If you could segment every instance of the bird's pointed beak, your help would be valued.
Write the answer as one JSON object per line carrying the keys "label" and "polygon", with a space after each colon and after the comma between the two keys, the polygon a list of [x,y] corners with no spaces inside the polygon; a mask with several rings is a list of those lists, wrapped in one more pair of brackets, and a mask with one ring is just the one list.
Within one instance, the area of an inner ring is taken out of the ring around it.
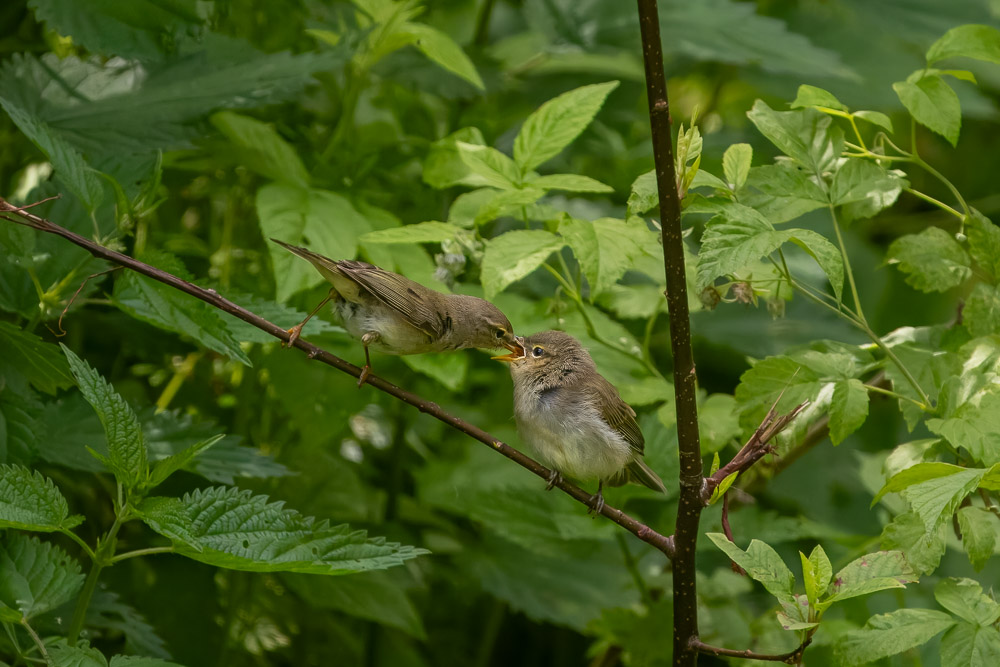
{"label": "bird's pointed beak", "polygon": [[510,351],[510,354],[495,356],[491,359],[509,363],[521,359],[525,356],[525,352],[524,348],[520,343],[515,341],[513,342],[505,341],[502,345]]}

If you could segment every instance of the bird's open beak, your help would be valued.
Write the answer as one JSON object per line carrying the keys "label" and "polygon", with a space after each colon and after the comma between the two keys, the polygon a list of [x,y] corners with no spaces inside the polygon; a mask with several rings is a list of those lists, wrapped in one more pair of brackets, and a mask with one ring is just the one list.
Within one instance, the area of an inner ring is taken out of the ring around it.
{"label": "bird's open beak", "polygon": [[523,346],[516,342],[509,342],[505,341],[502,345],[510,351],[510,354],[491,357],[493,358],[491,359],[509,363],[524,358],[525,354],[525,351]]}

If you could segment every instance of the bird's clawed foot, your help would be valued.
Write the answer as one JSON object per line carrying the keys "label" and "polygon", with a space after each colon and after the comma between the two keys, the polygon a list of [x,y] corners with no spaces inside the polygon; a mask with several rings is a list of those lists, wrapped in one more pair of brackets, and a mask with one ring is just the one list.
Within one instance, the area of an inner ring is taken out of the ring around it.
{"label": "bird's clawed foot", "polygon": [[605,501],[602,492],[599,492],[591,497],[588,502],[589,505],[588,514],[601,514],[605,505]]}
{"label": "bird's clawed foot", "polygon": [[359,389],[367,382],[367,380],[371,373],[371,365],[367,364],[362,368],[357,385]]}
{"label": "bird's clawed foot", "polygon": [[552,490],[555,486],[563,481],[561,473],[553,468],[547,478],[546,492]]}
{"label": "bird's clawed foot", "polygon": [[287,330],[289,336],[288,340],[284,344],[284,346],[289,347],[293,347],[297,339],[300,337],[302,329],[304,322],[299,324]]}

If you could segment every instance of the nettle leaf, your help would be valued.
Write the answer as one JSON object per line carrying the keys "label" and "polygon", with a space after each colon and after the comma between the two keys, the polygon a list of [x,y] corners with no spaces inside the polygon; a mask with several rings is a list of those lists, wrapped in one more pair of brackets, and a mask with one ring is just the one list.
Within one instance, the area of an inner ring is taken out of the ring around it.
{"label": "nettle leaf", "polygon": [[[860,159],[848,159],[836,172],[830,186],[830,202],[836,206],[865,203],[863,217],[870,217],[893,204],[907,183],[905,179],[873,162]],[[852,217],[862,217],[857,214]]]}
{"label": "nettle leaf", "polygon": [[949,577],[940,581],[935,587],[934,594],[936,601],[943,607],[955,615],[970,623],[982,626],[990,626],[1000,618],[1000,605],[989,596],[985,595],[979,582],[966,578]]}
{"label": "nettle leaf", "polygon": [[789,105],[793,109],[808,107],[821,107],[845,112],[848,111],[848,107],[840,102],[833,94],[823,89],[811,85],[801,84],[798,89],[796,99]]}
{"label": "nettle leaf", "polygon": [[948,527],[944,522],[928,533],[920,516],[912,511],[897,516],[883,529],[881,547],[886,550],[901,550],[906,556],[907,560],[918,574],[927,574],[936,570],[946,550],[945,533]]}
{"label": "nettle leaf", "polygon": [[0,603],[10,609],[19,611],[18,622],[23,618],[28,619],[56,608],[73,598],[82,586],[84,578],[79,563],[55,545],[16,533],[8,533],[0,545]]}
{"label": "nettle leaf", "polygon": [[899,270],[904,273],[907,284],[923,292],[944,292],[962,283],[972,275],[970,257],[952,235],[937,227],[929,227],[918,234],[908,234],[897,239],[890,245],[887,255],[887,263],[898,265]]}
{"label": "nettle leaf", "polygon": [[963,316],[962,320],[963,324],[974,337],[984,336],[1000,332],[1000,286],[994,286],[983,283],[977,283],[966,301],[962,312]]}
{"label": "nettle leaf", "polygon": [[482,283],[486,298],[490,299],[509,285],[533,272],[555,252],[559,251],[566,244],[563,239],[549,232],[540,230],[513,230],[486,242],[481,271]]}
{"label": "nettle leaf", "polygon": [[747,182],[748,188],[741,192],[739,196],[740,202],[757,210],[766,218],[775,224],[786,222],[818,208],[826,207],[828,203],[828,196],[821,185],[817,184],[817,177],[796,166],[784,163],[751,168]]}
{"label": "nettle leaf", "polygon": [[955,622],[951,616],[940,611],[925,609],[900,609],[890,613],[872,616],[862,629],[849,631],[838,645],[838,652],[846,665],[870,665],[881,659],[904,652],[922,645],[941,632],[953,626]]}
{"label": "nettle leaf", "polygon": [[849,435],[858,429],[867,420],[869,405],[869,397],[867,387],[858,379],[851,379],[835,383],[831,402],[829,427],[831,440],[834,445],[839,444]]}
{"label": "nettle leaf", "polygon": [[0,363],[0,377],[5,367],[9,367],[21,375],[38,390],[53,395],[59,390],[72,386],[74,382],[65,358],[56,345],[46,342],[31,332],[25,331],[8,322],[0,322],[0,349],[4,350]]}
{"label": "nettle leaf", "polygon": [[397,27],[397,31],[412,37],[411,43],[430,59],[444,69],[458,76],[482,91],[486,90],[485,86],[475,66],[462,49],[448,34],[424,23],[407,22]]}
{"label": "nettle leaf", "polygon": [[527,174],[538,166],[559,153],[583,132],[603,105],[606,98],[618,85],[617,81],[584,86],[562,94],[546,102],[526,119],[514,142],[514,159],[523,174]]}
{"label": "nettle leaf", "polygon": [[968,251],[981,269],[987,273],[991,282],[996,283],[1000,278],[1000,229],[989,219],[977,210],[972,209],[965,223],[965,232],[968,238]]}
{"label": "nettle leaf", "polygon": [[961,124],[961,107],[957,94],[940,75],[920,76],[921,72],[917,71],[917,79],[913,76],[904,81],[894,83],[893,88],[904,106],[917,122],[946,138],[953,146],[957,145]]}
{"label": "nettle leaf", "polygon": [[[359,236],[371,230],[369,223],[345,197],[326,190],[308,189],[273,182],[259,189],[256,196],[256,204],[261,232],[265,238],[277,238],[288,243],[307,246],[314,251],[334,259],[350,259],[356,257]],[[275,244],[268,244],[275,276],[277,301],[283,302],[297,292],[320,284],[324,279],[311,265]]]}
{"label": "nettle leaf", "polygon": [[891,588],[905,588],[905,584],[918,581],[918,577],[907,561],[904,554],[899,551],[880,551],[863,556],[848,564],[836,574],[830,588],[831,595],[820,603],[821,607],[825,608],[837,601],[860,596]]}
{"label": "nettle leaf", "polygon": [[732,145],[726,150],[723,156],[723,164],[724,174],[727,182],[737,191],[745,184],[750,170],[753,152],[752,148],[749,144],[742,143]]}
{"label": "nettle leaf", "polygon": [[792,591],[794,584],[794,576],[774,549],[762,541],[753,539],[745,552],[728,539],[723,533],[708,533],[707,537],[721,550],[727,554],[734,562],[745,570],[749,576],[759,582],[774,596],[781,602],[794,602]]}
{"label": "nettle leaf", "polygon": [[460,157],[472,172],[480,176],[487,185],[505,190],[513,189],[520,180],[520,176],[517,165],[507,155],[492,147],[461,142],[455,142]]}
{"label": "nettle leaf", "polygon": [[145,439],[137,417],[129,405],[104,378],[65,346],[61,345],[83,396],[96,412],[105,431],[108,447],[108,456],[105,462],[121,484],[128,488],[134,488],[147,479],[148,473],[147,453]]}
{"label": "nettle leaf", "polygon": [[627,202],[627,217],[643,214],[659,206],[659,196],[656,178],[655,170],[651,170],[637,177],[631,187],[630,195]]}
{"label": "nettle leaf", "polygon": [[[199,299],[160,282],[132,271],[126,271],[115,283],[112,299],[116,306],[124,312],[140,320],[162,329],[193,338],[205,347],[250,366],[251,362],[216,309]],[[142,255],[140,259],[175,275],[185,275],[186,271],[180,261],[174,256],[161,252],[150,252]]]}
{"label": "nettle leaf", "polygon": [[[285,329],[298,324],[304,320],[307,313],[294,308],[254,294],[225,292],[225,296],[230,300],[257,315]],[[265,344],[274,342],[278,340],[275,336],[228,313],[217,311],[221,316],[228,330],[237,341]],[[302,330],[302,335],[306,337],[332,331],[341,330],[337,326],[318,317],[312,317]]]}
{"label": "nettle leaf", "polygon": [[572,174],[554,174],[539,176],[528,180],[525,184],[546,190],[561,190],[573,192],[596,193],[606,193],[615,191],[612,187],[587,176]]}
{"label": "nettle leaf", "polygon": [[282,502],[268,502],[267,496],[253,495],[251,491],[223,486],[189,492],[183,498],[151,497],[144,500],[137,509],[141,517],[153,530],[172,540],[178,553],[204,563],[229,569],[264,572],[282,571],[334,575],[391,567],[428,552],[422,549],[387,542],[382,538],[367,538],[365,531],[352,531],[346,524],[332,527],[325,521],[317,521],[284,507]]}
{"label": "nettle leaf", "polygon": [[294,148],[283,139],[271,123],[265,123],[256,119],[229,111],[215,113],[211,118],[212,123],[238,150],[237,157],[241,165],[272,180],[305,187],[309,184],[309,174]]}
{"label": "nettle leaf", "polygon": [[425,243],[438,243],[452,239],[464,231],[461,227],[445,222],[430,221],[406,225],[369,232],[361,236],[359,240],[365,244]]}
{"label": "nettle leaf", "polygon": [[0,464],[0,528],[48,532],[69,529],[81,523],[85,519],[78,515],[70,516],[67,501],[51,480],[45,477],[41,473],[19,465]]}
{"label": "nettle leaf", "polygon": [[83,645],[71,646],[61,642],[49,648],[49,667],[108,667],[108,661],[98,649]]}
{"label": "nettle leaf", "polygon": [[986,509],[972,506],[959,508],[957,515],[963,547],[969,557],[971,563],[976,571],[982,570],[993,555],[1000,532],[1000,523],[994,513]]}
{"label": "nettle leaf", "polygon": [[1000,631],[992,627],[982,627],[967,623],[959,623],[953,627],[942,637],[940,651],[941,667],[991,667],[1000,663]]}
{"label": "nettle leaf", "polygon": [[747,115],[761,133],[784,153],[804,166],[808,171],[818,175],[833,169],[843,149],[844,139],[843,131],[838,127],[833,125],[830,117],[813,109],[779,112],[772,109],[763,101],[757,100]]}
{"label": "nettle leaf", "polygon": [[656,243],[655,235],[646,227],[644,222],[626,223],[623,219],[603,218],[593,221],[566,219],[560,222],[558,231],[570,246],[589,284],[591,301],[616,283],[644,252],[647,247]]}
{"label": "nettle leaf", "polygon": [[162,483],[174,473],[182,469],[188,465],[203,452],[210,448],[224,438],[224,434],[219,434],[190,446],[178,453],[157,461],[151,469],[148,482],[144,484],[144,489],[151,489]]}
{"label": "nettle leaf", "polygon": [[1000,31],[994,27],[985,25],[963,25],[951,29],[935,42],[926,52],[927,64],[931,65],[941,60],[954,57],[966,57],[993,63],[1000,64]]}
{"label": "nettle leaf", "polygon": [[142,614],[133,607],[121,601],[118,595],[110,590],[97,588],[87,610],[85,625],[89,630],[104,630],[117,635],[123,635],[125,640],[125,650],[143,655],[166,659],[171,657],[163,640]]}
{"label": "nettle leaf", "polygon": [[964,499],[977,488],[987,472],[985,469],[963,469],[950,475],[934,478],[909,486],[900,493],[909,501],[914,512],[920,516],[928,532],[932,531],[939,523],[950,518]]}
{"label": "nettle leaf", "polygon": [[991,465],[1000,462],[1000,393],[986,393],[980,397],[961,403],[947,419],[932,419],[927,421],[927,426],[932,432],[945,438],[955,447],[963,447],[972,455],[975,460],[985,465]]}

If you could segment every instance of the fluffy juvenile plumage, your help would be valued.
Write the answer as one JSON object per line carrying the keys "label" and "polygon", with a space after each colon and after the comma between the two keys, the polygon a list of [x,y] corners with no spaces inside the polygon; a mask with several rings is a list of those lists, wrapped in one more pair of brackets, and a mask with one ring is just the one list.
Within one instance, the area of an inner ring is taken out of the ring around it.
{"label": "fluffy juvenile plumage", "polygon": [[602,486],[606,483],[614,487],[633,481],[662,493],[666,490],[661,479],[643,462],[644,439],[636,421],[634,410],[622,400],[616,388],[599,373],[590,355],[575,338],[563,332],[547,331],[520,340],[524,351],[520,356],[515,352],[497,359],[509,362],[514,386],[514,411],[519,431],[526,442],[544,462],[556,471],[581,480],[599,479],[599,489],[594,498],[594,510],[603,507]]}
{"label": "fluffy juvenile plumage", "polygon": [[328,301],[332,302],[347,331],[365,346],[366,363],[359,385],[363,383],[370,369],[369,347],[390,354],[402,355],[475,348],[519,350],[510,322],[504,314],[492,303],[476,297],[438,292],[397,274],[361,261],[333,260],[307,249],[271,239],[276,243],[310,262],[333,286],[327,298],[300,324],[290,330],[289,344],[293,344],[306,321]]}

